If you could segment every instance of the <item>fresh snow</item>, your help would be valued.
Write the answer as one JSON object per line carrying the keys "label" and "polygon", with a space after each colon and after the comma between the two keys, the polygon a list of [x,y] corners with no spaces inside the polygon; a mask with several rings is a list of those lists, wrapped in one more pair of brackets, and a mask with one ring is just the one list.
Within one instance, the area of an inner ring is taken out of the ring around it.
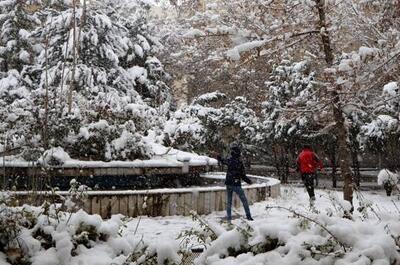
{"label": "fresh snow", "polygon": [[[269,252],[256,255],[245,253],[235,257],[220,258],[226,252],[228,247],[239,248],[242,238],[236,230],[224,232],[224,226],[220,223],[226,212],[218,212],[202,217],[208,222],[223,231],[219,238],[209,246],[197,264],[220,265],[232,265],[275,264],[290,265],[333,264],[337,265],[352,264],[395,264],[394,260],[400,261],[400,257],[390,233],[399,234],[400,228],[398,221],[399,213],[396,208],[398,203],[398,197],[387,197],[382,191],[355,193],[355,209],[354,220],[344,219],[340,217],[349,204],[342,200],[342,192],[323,190],[316,190],[317,199],[315,206],[316,212],[310,211],[308,196],[303,188],[283,186],[281,197],[253,204],[250,208],[255,221],[248,223],[256,231],[249,242],[255,244],[264,240],[265,236],[277,238],[286,245]],[[124,234],[134,230],[138,224],[137,233],[151,242],[157,242],[169,239],[175,239],[179,242],[183,239],[176,239],[180,233],[193,227],[198,228],[199,224],[188,217],[175,216],[154,218],[146,217],[135,218],[127,224]],[[339,240],[352,247],[342,259],[335,262],[332,258],[322,256],[320,262],[312,259],[309,252],[305,250],[304,244],[319,245],[326,243],[329,236],[322,231],[320,227],[314,224],[308,224],[309,229],[302,229],[301,224],[301,219],[294,218],[292,213],[285,210],[272,208],[268,210],[265,208],[277,205],[286,207],[318,221],[326,226]],[[240,218],[233,221],[234,225],[244,226]],[[189,247],[200,247],[194,240]],[[244,216],[242,207],[238,210]],[[368,263],[369,258],[375,261],[372,263]]]}
{"label": "fresh snow", "polygon": [[[37,223],[31,228],[23,228],[18,239],[34,265],[56,265],[60,264],[71,265],[109,264],[122,265],[131,253],[140,246],[148,246],[146,254],[157,253],[157,264],[163,264],[166,259],[179,263],[182,259],[177,253],[179,249],[203,248],[204,252],[194,261],[197,265],[251,265],[255,264],[308,265],[318,264],[331,265],[358,264],[362,265],[395,264],[400,263],[400,257],[394,238],[398,238],[400,231],[398,205],[399,197],[388,197],[381,192],[356,192],[354,200],[355,211],[351,220],[343,217],[350,204],[342,199],[342,192],[316,189],[316,205],[310,209],[307,192],[302,188],[283,185],[281,197],[256,203],[250,206],[254,221],[246,222],[239,218],[233,219],[232,231],[222,220],[226,214],[222,211],[199,217],[218,235],[216,240],[197,241],[193,233],[185,235],[185,231],[196,230],[201,231],[202,225],[195,218],[182,216],[156,217],[141,216],[136,218],[126,218],[121,215],[113,215],[109,220],[102,220],[99,215],[90,215],[81,210],[71,214],[59,212],[55,218],[56,210],[52,204],[49,209],[50,217],[43,213],[42,209],[25,205],[25,212],[37,215]],[[236,256],[227,256],[232,249],[239,250],[245,245],[254,246],[264,242],[267,238],[276,238],[280,245],[268,251],[260,251],[258,255],[246,251]],[[71,240],[85,239],[85,233],[78,232],[81,227],[91,227],[98,233],[102,235],[103,239],[89,239],[87,245],[79,244],[75,249]],[[44,250],[38,237],[32,236],[37,230],[42,234],[51,235],[54,245]],[[4,254],[0,253],[0,265],[9,265]],[[293,211],[319,223],[309,222],[289,211]],[[329,251],[331,246],[336,251],[325,255],[323,251]],[[336,240],[345,245],[346,251],[338,244]],[[237,213],[244,215],[242,206]],[[341,258],[334,258],[335,253]],[[244,237],[248,232],[248,238]]]}
{"label": "fresh snow", "polygon": [[387,84],[386,84],[383,89],[383,92],[387,94],[392,97],[396,96],[398,92],[398,83],[396,82],[391,82]]}
{"label": "fresh snow", "polygon": [[230,59],[235,61],[240,60],[240,53],[244,52],[249,51],[252,49],[257,48],[262,46],[267,42],[264,40],[257,40],[259,41],[254,41],[248,42],[238,45],[231,49],[226,52],[227,57]]}
{"label": "fresh snow", "polygon": [[184,38],[193,38],[198,37],[205,36],[205,33],[202,31],[198,29],[191,29],[189,30],[185,33],[183,35]]}
{"label": "fresh snow", "polygon": [[389,183],[392,185],[397,185],[398,181],[399,175],[386,169],[382,169],[379,173],[377,177],[377,182],[379,185],[383,185],[383,184],[388,182]]}
{"label": "fresh snow", "polygon": [[[65,168],[112,168],[121,167],[130,168],[153,167],[182,167],[186,162],[190,166],[214,166],[218,165],[217,160],[209,157],[182,151],[172,148],[166,147],[160,144],[154,143],[149,143],[154,154],[153,158],[146,160],[122,161],[112,161],[108,162],[100,161],[84,161],[73,159],[60,147],[52,148],[46,151],[38,161],[40,164],[58,166]],[[8,167],[12,166],[19,167],[31,167],[33,162],[27,162],[27,161],[11,159],[10,161],[5,158],[1,158],[0,161],[1,164]],[[127,135],[122,134],[120,138],[116,139],[113,144],[118,148],[121,148],[124,144],[126,140],[123,138]],[[104,125],[101,121],[95,125],[100,126]],[[81,131],[82,135],[86,135],[86,130]],[[49,163],[50,161],[55,162],[56,160],[56,164]]]}
{"label": "fresh snow", "polygon": [[359,52],[358,52],[361,57],[362,58],[366,58],[366,57],[375,55],[379,50],[375,48],[365,47],[366,46],[362,46],[359,48]]}

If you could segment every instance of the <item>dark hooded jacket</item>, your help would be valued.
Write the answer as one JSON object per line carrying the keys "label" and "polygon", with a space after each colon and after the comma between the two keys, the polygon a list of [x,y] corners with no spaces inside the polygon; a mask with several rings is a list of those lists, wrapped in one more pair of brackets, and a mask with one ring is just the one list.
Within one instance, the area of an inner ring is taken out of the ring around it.
{"label": "dark hooded jacket", "polygon": [[240,148],[236,147],[232,147],[234,148],[231,148],[231,156],[227,158],[226,159],[219,156],[218,158],[219,162],[225,165],[227,165],[227,170],[225,183],[226,185],[237,186],[241,186],[241,180],[245,181],[246,183],[250,184],[253,182],[246,176],[245,169],[243,163],[240,158]]}

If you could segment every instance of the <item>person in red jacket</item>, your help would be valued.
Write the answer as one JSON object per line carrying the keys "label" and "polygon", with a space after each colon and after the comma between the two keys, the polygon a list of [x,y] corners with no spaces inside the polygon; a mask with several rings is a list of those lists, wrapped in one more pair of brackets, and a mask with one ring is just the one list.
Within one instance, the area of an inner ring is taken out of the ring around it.
{"label": "person in red jacket", "polygon": [[310,145],[304,145],[303,149],[299,154],[297,160],[297,168],[301,175],[302,180],[310,197],[310,201],[315,201],[314,184],[314,180],[316,177],[316,173],[318,168],[322,170],[323,169],[323,165],[321,161],[318,157],[313,151]]}

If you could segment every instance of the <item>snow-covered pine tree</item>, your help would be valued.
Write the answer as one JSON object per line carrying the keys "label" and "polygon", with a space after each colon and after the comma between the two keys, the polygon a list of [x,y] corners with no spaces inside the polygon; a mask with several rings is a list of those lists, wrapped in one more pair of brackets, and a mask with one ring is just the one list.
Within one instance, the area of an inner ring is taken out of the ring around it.
{"label": "snow-covered pine tree", "polygon": [[25,125],[30,127],[31,135],[26,135],[21,146],[45,148],[53,146],[62,146],[74,158],[99,159],[104,160],[146,158],[150,156],[152,151],[148,143],[155,139],[144,139],[147,134],[156,135],[150,131],[158,131],[170,109],[172,101],[167,84],[163,81],[166,75],[161,63],[153,54],[156,41],[146,35],[146,28],[106,14],[104,7],[95,5],[86,6],[77,1],[52,1],[43,3],[37,10],[36,16],[42,21],[29,36],[36,52],[31,66],[24,71],[30,76],[29,83],[33,90],[24,94],[25,106],[39,123],[34,124],[27,120]]}
{"label": "snow-covered pine tree", "polygon": [[30,33],[40,22],[34,15],[35,8],[39,1],[15,0],[11,0],[9,1],[2,1],[0,4],[0,70],[3,73],[13,69],[17,70],[21,72],[25,65],[34,63],[34,54],[32,42],[30,37]]}
{"label": "snow-covered pine tree", "polygon": [[270,152],[279,176],[283,182],[287,181],[287,177],[289,173],[289,167],[293,167],[296,154],[300,145],[306,140],[308,144],[317,142],[320,127],[319,123],[326,113],[315,111],[319,96],[319,88],[315,80],[315,73],[312,69],[311,61],[305,60],[298,62],[291,62],[291,60],[285,60],[274,66],[267,82],[266,100],[262,104],[261,135],[260,144],[266,147]]}
{"label": "snow-covered pine tree", "polygon": [[292,143],[302,138],[308,138],[312,136],[318,128],[317,120],[321,118],[325,113],[315,113],[316,103],[319,96],[318,87],[314,81],[315,74],[312,70],[310,61],[305,60],[293,63],[288,60],[284,60],[279,64],[274,66],[268,81],[266,83],[267,88],[266,99],[262,104],[263,124],[263,137],[266,142],[271,142]]}
{"label": "snow-covered pine tree", "polygon": [[382,92],[383,100],[380,102],[375,102],[376,107],[368,118],[370,118],[360,127],[360,133],[358,138],[361,144],[363,150],[372,152],[377,154],[383,158],[383,164],[381,166],[393,170],[397,170],[400,168],[399,155],[400,146],[399,142],[400,134],[399,98],[399,87],[398,82],[390,82],[383,86]]}
{"label": "snow-covered pine tree", "polygon": [[221,143],[221,137],[219,128],[215,127],[214,124],[215,117],[221,117],[221,111],[215,104],[225,98],[225,94],[218,92],[211,92],[195,98],[190,105],[181,107],[181,108],[174,112],[170,119],[166,123],[164,129],[165,134],[164,141],[169,142],[174,147],[182,150],[191,151],[196,151],[202,153],[206,153],[209,149],[214,150],[219,148]]}
{"label": "snow-covered pine tree", "polygon": [[0,2],[0,104],[0,114],[1,120],[0,131],[0,135],[2,150],[9,150],[20,147],[26,144],[26,139],[33,138],[32,127],[38,122],[35,118],[36,109],[32,103],[30,92],[33,86],[32,80],[27,69],[35,63],[35,47],[32,42],[31,31],[41,23],[36,17],[35,13],[38,3],[37,1],[15,0]]}
{"label": "snow-covered pine tree", "polygon": [[168,121],[165,127],[166,139],[170,140],[172,145],[178,148],[203,153],[207,153],[210,151],[215,151],[222,152],[232,141],[238,141],[243,144],[245,150],[255,144],[259,138],[259,121],[255,111],[249,107],[249,101],[243,97],[238,97],[231,101],[225,103],[223,99],[226,99],[226,95],[217,91],[197,96],[190,105],[182,108],[175,112],[173,117]]}

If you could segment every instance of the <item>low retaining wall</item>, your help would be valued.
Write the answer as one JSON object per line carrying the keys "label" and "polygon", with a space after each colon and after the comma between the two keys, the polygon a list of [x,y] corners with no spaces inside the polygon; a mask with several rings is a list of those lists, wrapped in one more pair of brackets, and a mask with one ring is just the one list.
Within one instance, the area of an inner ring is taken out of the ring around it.
{"label": "low retaining wall", "polygon": [[[190,215],[190,211],[193,210],[200,214],[208,214],[212,212],[225,210],[226,198],[226,190],[224,186],[214,186],[210,187],[183,188],[171,189],[161,189],[126,191],[87,191],[87,197],[82,208],[89,213],[94,214],[98,214],[104,218],[108,218],[114,214],[122,214],[126,216],[135,217],[142,215],[155,216]],[[250,204],[256,202],[263,201],[270,197],[274,198],[280,196],[280,183],[277,179],[255,176],[249,176],[256,184],[242,186]],[[29,193],[17,192],[16,193],[20,200],[20,204],[27,201],[29,197]],[[238,196],[234,195],[233,202],[233,206],[237,208],[241,206]],[[56,192],[57,195],[66,196],[67,192]],[[39,202],[44,200],[36,200]]]}
{"label": "low retaining wall", "polygon": [[168,183],[171,178],[177,179],[184,178],[188,176],[198,176],[199,174],[213,170],[213,165],[204,165],[188,164],[182,163],[178,165],[174,164],[170,166],[155,166],[147,165],[135,167],[135,163],[129,167],[130,163],[123,163],[124,167],[116,167],[119,166],[104,162],[101,166],[94,167],[95,165],[84,167],[73,167],[57,166],[41,167],[37,165],[28,166],[27,162],[21,165],[9,164],[0,169],[0,179],[6,176],[5,185],[10,189],[15,186],[18,190],[45,190],[47,186],[52,187],[57,187],[63,190],[68,190],[70,186],[70,180],[75,179],[81,183],[93,188],[104,190],[109,190],[114,187],[118,189],[125,189],[128,187],[132,189],[141,189],[146,188],[146,178],[153,185],[161,184],[157,187],[168,187]]}

